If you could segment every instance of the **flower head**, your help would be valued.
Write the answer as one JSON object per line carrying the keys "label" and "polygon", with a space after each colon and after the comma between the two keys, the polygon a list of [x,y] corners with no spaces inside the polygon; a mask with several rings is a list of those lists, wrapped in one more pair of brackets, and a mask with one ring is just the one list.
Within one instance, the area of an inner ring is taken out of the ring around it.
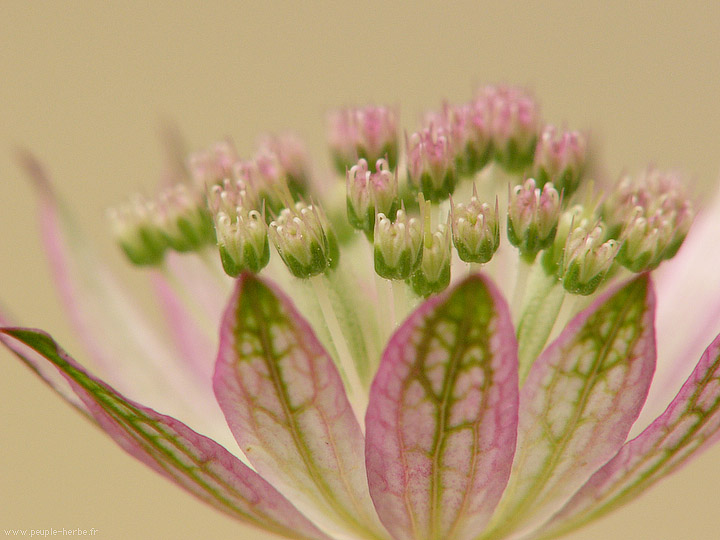
{"label": "flower head", "polygon": [[270,255],[266,222],[261,213],[257,210],[258,200],[249,187],[239,180],[234,182],[226,179],[222,187],[218,185],[212,187],[208,195],[208,205],[213,215],[218,248],[223,268],[230,277],[238,277],[242,271],[258,272],[268,264]]}
{"label": "flower head", "polygon": [[269,212],[276,213],[284,208],[286,200],[292,197],[286,177],[275,154],[261,154],[252,159],[239,161],[234,165],[233,178],[239,180],[255,193]]}
{"label": "flower head", "polygon": [[566,131],[562,132],[553,126],[546,126],[540,134],[535,152],[533,168],[535,177],[541,186],[548,182],[552,182],[556,188],[566,196],[570,196],[578,187],[584,167],[587,153],[587,141],[584,135],[575,131]]}
{"label": "flower head", "polygon": [[207,186],[218,183],[231,176],[233,167],[238,159],[237,151],[231,141],[227,140],[216,143],[207,149],[196,152],[191,155],[188,160],[189,170],[196,185],[203,189]]}
{"label": "flower head", "polygon": [[203,197],[199,192],[180,184],[167,189],[161,192],[158,199],[156,221],[159,229],[165,237],[170,248],[180,252],[195,251],[214,241],[214,234],[211,217]]}
{"label": "flower head", "polygon": [[317,205],[298,202],[281,210],[277,218],[271,222],[269,230],[271,239],[283,261],[294,276],[301,278],[307,278],[321,273],[337,265],[339,253],[336,240],[325,215]]}
{"label": "flower head", "polygon": [[367,161],[361,158],[357,164],[348,170],[346,175],[347,195],[347,217],[351,226],[372,235],[375,222],[375,215],[379,213],[394,219],[398,206],[398,183],[397,172],[393,174],[390,170],[387,160],[383,159],[378,160],[374,173],[369,171]]}
{"label": "flower head", "polygon": [[118,243],[130,261],[137,265],[155,265],[161,263],[168,248],[179,252],[196,251],[213,242],[215,237],[210,214],[200,193],[181,184],[163,190],[155,199],[148,199],[138,195],[134,196],[130,202],[109,211],[108,216]]}
{"label": "flower head", "polygon": [[278,135],[266,135],[259,140],[258,156],[274,156],[277,161],[277,167],[283,171],[292,194],[305,195],[310,181],[310,166],[308,152],[302,140],[290,132]]}
{"label": "flower head", "polygon": [[532,97],[520,88],[505,86],[486,86],[478,93],[474,106],[478,114],[488,119],[495,159],[509,169],[514,170],[521,170],[532,161],[539,128],[539,113],[537,105]]}
{"label": "flower head", "polygon": [[520,250],[522,254],[532,259],[541,250],[549,247],[555,237],[561,206],[561,198],[557,191],[551,183],[546,183],[542,188],[537,188],[533,178],[527,180],[522,184],[510,189],[509,195],[507,224],[509,241]]}
{"label": "flower head", "polygon": [[418,296],[427,297],[433,294],[441,292],[447,288],[450,283],[451,273],[451,260],[452,256],[451,249],[451,229],[449,224],[439,224],[433,233],[428,219],[426,223],[420,264],[411,277],[410,281],[412,289]]}
{"label": "flower head", "polygon": [[374,268],[378,275],[386,279],[401,280],[408,279],[421,262],[423,253],[422,247],[423,241],[423,220],[408,216],[404,208],[397,211],[395,221],[381,213],[376,214],[374,250]]}
{"label": "flower head", "polygon": [[500,232],[498,204],[497,197],[494,208],[486,203],[481,203],[478,197],[476,187],[473,185],[473,195],[468,204],[451,202],[451,214],[452,238],[460,259],[465,262],[482,264],[490,261],[500,244]]}
{"label": "flower head", "polygon": [[454,191],[457,181],[457,175],[454,155],[449,134],[441,127],[430,126],[405,138],[408,158],[408,179],[415,189],[422,193],[428,200],[436,202],[447,199]]}
{"label": "flower head", "polygon": [[137,194],[126,204],[109,210],[108,215],[113,232],[119,245],[130,261],[138,265],[152,265],[159,264],[163,259],[167,247],[167,241],[158,226],[155,217],[158,211],[156,203]]}
{"label": "flower head", "polygon": [[[509,171],[526,169],[532,163],[538,119],[535,103],[518,89],[485,88],[470,107],[446,108],[443,121],[408,137],[407,176],[382,155],[396,127],[384,108],[357,109],[341,122],[347,147],[333,146],[334,158],[353,159],[346,175],[347,199],[306,203],[290,184],[310,172],[283,142],[266,143],[253,158],[241,161],[227,145],[192,158],[195,184],[172,186],[154,198],[135,198],[111,213],[113,232],[132,263],[152,267],[147,273],[170,332],[169,336],[129,302],[113,273],[59,207],[57,198],[36,161],[25,161],[40,190],[44,242],[64,298],[99,375],[89,373],[44,332],[13,325],[0,313],[0,341],[126,451],[215,508],[279,536],[300,540],[365,539],[377,540],[551,538],[571,531],[627,502],[720,438],[720,339],[718,321],[720,278],[702,265],[717,237],[720,202],[701,210],[697,226],[678,175],[653,170],[625,179],[599,204],[573,205],[550,182],[514,175],[505,207],[501,187],[481,174],[472,188],[463,178],[483,162],[488,139],[495,159]],[[664,391],[699,343],[708,346],[676,397]],[[336,237],[323,206],[366,233]],[[507,215],[508,242],[500,243],[501,215]],[[715,285],[699,291],[693,283],[710,281]]]}
{"label": "flower head", "polygon": [[560,270],[560,275],[565,289],[572,293],[586,295],[595,292],[613,263],[618,252],[619,246],[618,242],[611,240],[604,242],[605,234],[603,227],[596,225],[588,229],[582,225],[576,226],[571,225],[570,231],[566,239]]}
{"label": "flower head", "polygon": [[664,260],[674,256],[688,233],[694,216],[692,204],[685,194],[684,185],[676,173],[666,173],[653,169],[649,169],[633,178],[628,176],[622,178],[604,205],[604,214],[614,233],[623,244],[617,257],[620,263],[635,272],[655,268]]}
{"label": "flower head", "polygon": [[368,106],[356,108],[347,108],[332,112],[328,117],[329,142],[334,161],[338,172],[343,173],[361,158],[374,165],[378,159],[385,158],[392,170],[397,166],[398,146],[397,135],[398,137],[397,112],[392,108],[380,106]]}
{"label": "flower head", "polygon": [[470,176],[479,171],[487,164],[492,156],[491,131],[490,113],[488,108],[483,106],[481,102],[477,101],[470,103],[455,105],[444,104],[442,111],[438,113],[429,113],[426,124],[440,126],[449,136],[459,175]]}
{"label": "flower head", "polygon": [[608,237],[607,227],[593,211],[582,205],[576,205],[565,211],[560,217],[554,241],[543,254],[543,264],[549,274],[555,274],[561,281],[565,289],[572,294],[589,295],[596,291],[613,265],[621,243]]}

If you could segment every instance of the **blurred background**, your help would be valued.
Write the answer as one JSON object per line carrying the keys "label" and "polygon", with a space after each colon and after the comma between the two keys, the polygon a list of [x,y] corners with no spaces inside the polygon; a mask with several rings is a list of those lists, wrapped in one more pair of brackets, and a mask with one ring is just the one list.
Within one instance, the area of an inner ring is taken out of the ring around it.
{"label": "blurred background", "polygon": [[[110,240],[103,212],[136,190],[150,194],[163,169],[159,133],[164,122],[175,121],[193,150],[230,135],[244,155],[249,153],[258,134],[294,130],[308,141],[318,173],[329,167],[324,144],[324,114],[333,107],[374,102],[401,106],[403,127],[414,129],[423,111],[440,106],[442,100],[466,101],[480,83],[510,83],[531,87],[541,103],[544,119],[575,129],[589,130],[604,169],[612,179],[624,170],[634,171],[649,163],[684,170],[694,179],[699,197],[711,191],[720,170],[720,4],[713,2],[494,2],[480,1],[446,2],[203,2],[32,2],[4,0],[0,28],[0,300],[21,323],[50,330],[70,352],[80,350],[61,311],[39,243],[34,195],[12,158],[15,147],[30,147],[51,170],[56,187],[112,265],[125,265]],[[62,402],[5,350],[0,351],[0,528],[97,528],[101,539],[270,538],[212,511],[132,459]],[[720,483],[719,446],[630,505],[571,537],[578,539],[715,539],[718,533],[717,487]]]}

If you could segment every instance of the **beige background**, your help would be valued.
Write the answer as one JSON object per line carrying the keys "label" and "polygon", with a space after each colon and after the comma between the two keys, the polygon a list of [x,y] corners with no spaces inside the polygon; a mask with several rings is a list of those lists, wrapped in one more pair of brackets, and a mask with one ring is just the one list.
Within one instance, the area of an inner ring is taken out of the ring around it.
{"label": "beige background", "polygon": [[[603,161],[611,175],[651,163],[687,170],[700,183],[713,183],[720,169],[720,10],[716,2],[671,3],[581,2],[446,2],[446,6],[415,2],[306,2],[155,2],[123,2],[112,8],[105,2],[0,2],[0,299],[24,323],[49,329],[72,351],[78,349],[63,318],[38,246],[33,194],[10,159],[15,145],[32,147],[52,169],[59,191],[71,200],[79,219],[99,242],[108,242],[102,211],[136,189],[150,188],[161,170],[157,133],[162,117],[174,118],[195,148],[230,134],[245,152],[262,130],[294,129],[309,139],[318,165],[323,166],[323,112],[330,107],[372,101],[402,104],[404,125],[412,127],[422,110],[438,106],[442,99],[467,100],[474,86],[485,81],[529,84],[542,102],[545,118],[576,128],[591,128],[593,140],[602,142]],[[101,539],[266,538],[200,504],[127,456],[55,397],[4,350],[0,354],[0,528],[97,528]],[[720,483],[720,448],[716,448],[633,504],[573,537],[579,539],[709,539],[718,537],[717,487]],[[113,263],[123,263],[109,243],[104,252]]]}

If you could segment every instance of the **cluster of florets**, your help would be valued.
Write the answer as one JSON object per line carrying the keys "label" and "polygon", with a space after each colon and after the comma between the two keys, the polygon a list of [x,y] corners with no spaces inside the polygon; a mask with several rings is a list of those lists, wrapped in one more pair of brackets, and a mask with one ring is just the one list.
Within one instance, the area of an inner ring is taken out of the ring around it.
{"label": "cluster of florets", "polygon": [[410,284],[413,290],[417,295],[425,297],[442,291],[450,285],[452,256],[451,229],[450,224],[439,223],[434,233],[430,226],[430,220],[426,218],[420,265],[410,277]]}
{"label": "cluster of florets", "polygon": [[262,213],[258,211],[259,199],[249,186],[241,180],[225,179],[221,185],[216,184],[210,187],[207,198],[208,206],[213,216],[217,243],[223,268],[228,275],[236,277],[245,270],[257,273],[268,264],[270,255],[266,223]]}
{"label": "cluster of florets", "polygon": [[468,203],[455,203],[451,199],[451,209],[450,213],[453,239],[460,260],[469,263],[483,264],[489,262],[497,250],[500,244],[500,233],[499,204],[496,196],[494,208],[488,204],[480,201],[475,184],[473,184],[473,194]]}
{"label": "cluster of florets", "polygon": [[136,195],[126,204],[108,212],[114,233],[121,247],[130,261],[137,265],[156,265],[162,262],[165,252],[170,249],[180,252],[196,251],[213,242],[215,237],[211,216],[201,196],[186,185],[181,184],[163,190],[154,200]]}
{"label": "cluster of florets", "polygon": [[291,193],[304,194],[310,182],[309,159],[307,150],[303,142],[296,135],[288,133],[277,135],[266,135],[260,138],[258,151],[256,159],[276,162],[276,172],[281,171],[284,175]]}
{"label": "cluster of florets", "polygon": [[410,278],[422,261],[423,225],[423,218],[408,217],[404,207],[397,212],[394,220],[382,213],[376,214],[374,252],[374,263],[377,274],[385,279],[396,280],[405,280]]}
{"label": "cluster of florets", "polygon": [[378,159],[385,158],[389,164],[390,168],[395,169],[398,157],[398,123],[396,110],[389,107],[366,106],[359,108],[352,107],[335,111],[328,115],[328,132],[329,144],[333,160],[338,172],[343,173],[360,159],[365,159],[369,164],[374,165]]}
{"label": "cluster of florets", "polygon": [[560,131],[553,126],[546,126],[540,135],[535,152],[533,167],[534,177],[541,187],[548,182],[552,182],[556,188],[566,196],[570,196],[579,186],[585,162],[587,150],[587,139],[582,133],[575,131]]}
{"label": "cluster of florets", "polygon": [[566,290],[574,294],[589,295],[599,287],[612,267],[620,244],[609,235],[607,227],[594,210],[579,204],[568,209],[560,216],[554,241],[543,254],[543,263],[547,273],[557,275]]}
{"label": "cluster of florets", "polygon": [[302,202],[298,202],[283,209],[275,220],[270,223],[269,233],[278,253],[293,275],[300,278],[308,278],[322,273],[337,266],[339,258],[339,248],[337,240],[324,213],[318,206]]}
{"label": "cluster of florets", "polygon": [[[539,110],[533,98],[520,88],[488,86],[481,89],[472,101],[457,105],[445,104],[440,112],[433,112],[426,115],[426,126],[408,138],[408,177],[432,201],[446,199],[454,190],[458,177],[470,177],[484,168],[492,159],[509,171],[523,173],[532,164],[540,123]],[[432,173],[425,178],[420,175],[429,169]]]}
{"label": "cluster of florets", "polygon": [[486,166],[492,157],[492,145],[490,127],[487,112],[483,107],[479,106],[477,100],[466,104],[452,105],[445,103],[441,111],[430,113],[426,116],[426,124],[434,126],[446,134],[452,146],[452,151],[455,158],[455,168],[460,176],[472,175]]}
{"label": "cluster of florets", "polygon": [[351,226],[366,233],[371,240],[377,213],[394,219],[399,205],[397,169],[393,174],[386,158],[377,160],[374,173],[369,170],[367,161],[361,158],[356,165],[352,166],[347,172],[346,177],[347,203],[347,217]]}
{"label": "cluster of florets", "polygon": [[534,179],[530,178],[521,185],[509,188],[507,224],[508,238],[511,244],[517,247],[522,255],[533,261],[538,252],[548,247],[553,242],[561,209],[561,198],[557,191],[551,183],[546,183],[541,189],[537,187]]}
{"label": "cluster of florets", "polygon": [[167,243],[156,222],[157,208],[155,201],[147,199],[139,195],[135,195],[126,204],[109,210],[108,215],[113,233],[120,247],[131,262],[137,265],[153,265],[161,262],[167,247]]}
{"label": "cluster of florets", "polygon": [[[330,149],[336,167],[344,173],[346,192],[343,209],[308,201],[332,190],[332,185],[313,183],[304,146],[297,138],[287,136],[265,137],[253,158],[243,160],[227,140],[189,157],[190,180],[151,199],[138,197],[112,213],[115,233],[128,258],[136,264],[160,264],[166,250],[191,251],[216,243],[225,272],[234,277],[245,271],[260,272],[270,260],[270,243],[293,275],[304,280],[337,269],[341,246],[358,238],[347,226],[362,232],[372,245],[375,272],[384,279],[405,282],[418,296],[429,296],[449,286],[453,264],[488,264],[501,245],[501,211],[497,193],[507,189],[506,226],[508,242],[519,250],[521,265],[534,262],[572,294],[590,295],[622,266],[633,272],[649,271],[677,252],[692,222],[693,211],[677,175],[649,170],[635,177],[624,177],[601,204],[578,204],[578,198],[593,199],[584,178],[588,144],[583,134],[542,125],[534,99],[518,88],[492,86],[481,89],[470,102],[458,105],[445,104],[440,111],[426,115],[424,126],[405,137],[405,159],[398,157],[397,110],[372,106],[346,109],[330,114]],[[504,170],[504,185],[494,184],[498,167]]]}
{"label": "cluster of florets", "polygon": [[476,99],[476,107],[484,110],[488,120],[495,159],[508,169],[517,171],[522,170],[532,161],[534,148],[537,140],[540,120],[538,107],[534,99],[521,89],[505,86],[489,86],[483,88]]}
{"label": "cluster of florets", "polygon": [[457,181],[454,154],[449,135],[443,127],[431,126],[413,134],[406,139],[408,170],[408,180],[416,191],[422,192],[427,199],[433,202],[438,202],[446,199],[454,192]]}
{"label": "cluster of florets", "polygon": [[231,141],[225,140],[216,143],[206,149],[191,154],[188,159],[188,167],[194,183],[198,186],[207,186],[222,182],[226,178],[230,178],[233,173],[233,169],[238,161],[237,151]]}
{"label": "cluster of florets", "polygon": [[310,175],[306,150],[298,138],[288,135],[263,137],[255,155],[251,159],[242,160],[231,141],[221,141],[204,150],[191,154],[188,159],[189,176],[184,182],[162,191],[154,199],[135,195],[128,203],[109,212],[116,238],[129,259],[136,265],[160,265],[168,250],[183,252],[200,250],[211,244],[217,244],[225,272],[234,277],[246,270],[257,272],[267,265],[269,258],[266,218],[281,211],[288,201],[298,199],[306,193]]}
{"label": "cluster of florets", "polygon": [[655,169],[648,169],[634,177],[626,176],[620,180],[603,207],[603,216],[611,228],[612,233],[622,244],[618,254],[618,262],[633,272],[638,272],[655,268],[664,260],[671,258],[676,254],[688,232],[694,216],[692,204],[685,194],[684,186],[678,174],[659,171]]}

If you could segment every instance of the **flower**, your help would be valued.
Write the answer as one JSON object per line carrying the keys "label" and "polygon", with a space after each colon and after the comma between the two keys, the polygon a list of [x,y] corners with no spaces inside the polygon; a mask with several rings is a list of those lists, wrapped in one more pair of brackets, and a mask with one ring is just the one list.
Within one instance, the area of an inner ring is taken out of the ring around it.
{"label": "flower", "polygon": [[472,196],[467,204],[462,203],[454,204],[451,199],[451,220],[453,241],[457,250],[458,256],[461,260],[470,263],[488,263],[500,245],[500,232],[498,216],[498,208],[499,204],[496,197],[494,211],[489,204],[481,202],[478,197],[476,187],[474,184]]}
{"label": "flower", "polygon": [[422,192],[427,199],[436,202],[446,199],[453,193],[457,180],[455,157],[449,134],[443,128],[432,126],[406,137],[406,144],[408,164],[408,180],[416,190]]}
{"label": "flower", "polygon": [[535,180],[530,178],[521,185],[515,186],[510,192],[508,198],[508,217],[507,221],[508,233],[508,240],[517,247],[522,255],[534,259],[538,252],[550,246],[556,234],[561,204],[560,197],[552,183],[546,183],[542,189],[536,187]]}
{"label": "flower", "polygon": [[[44,241],[63,297],[95,369],[82,368],[47,332],[16,326],[0,313],[0,340],[64,398],[135,457],[207,503],[240,520],[287,538],[458,539],[555,538],[603,515],[636,496],[720,438],[720,280],[708,245],[720,225],[720,199],[701,211],[693,227],[693,209],[676,174],[652,170],[624,178],[605,200],[594,205],[590,182],[577,178],[574,193],[559,195],[553,185],[525,177],[537,136],[533,102],[511,90],[492,88],[480,92],[499,112],[504,140],[517,142],[470,182],[474,167],[458,167],[452,201],[436,195],[437,186],[416,184],[417,196],[393,165],[383,158],[373,174],[364,158],[346,174],[347,199],[322,201],[305,164],[295,172],[279,150],[265,161],[269,142],[254,161],[242,161],[228,142],[191,158],[195,178],[152,197],[137,198],[111,215],[117,242],[131,263],[146,271],[172,334],[164,335],[135,305],[75,226],[34,158],[23,159],[39,190]],[[465,163],[467,144],[446,144],[447,163]],[[501,233],[498,192],[509,191],[507,235]],[[364,217],[354,234],[333,204]],[[503,165],[513,186],[499,185],[492,170]],[[291,178],[303,178],[301,191],[290,189]],[[209,224],[214,224],[216,245],[209,246]],[[368,189],[387,190],[387,201]]]}
{"label": "flower", "polygon": [[542,186],[546,182],[551,182],[566,195],[570,195],[575,189],[581,179],[587,150],[587,141],[584,135],[575,131],[560,132],[553,126],[546,126],[540,134],[535,152],[533,172]]}
{"label": "flower", "polygon": [[377,160],[384,158],[394,170],[397,164],[398,147],[397,134],[397,113],[393,108],[381,106],[367,106],[358,108],[350,107],[331,112],[327,117],[328,129],[328,139],[333,161],[338,172],[342,174],[361,158],[371,165],[376,164]]}
{"label": "flower", "polygon": [[361,158],[358,163],[348,170],[346,175],[347,197],[347,217],[350,225],[369,234],[373,233],[376,214],[383,214],[394,219],[397,211],[398,199],[397,170],[394,175],[390,172],[387,160],[379,159],[375,167],[375,174],[369,171],[367,162]]}

